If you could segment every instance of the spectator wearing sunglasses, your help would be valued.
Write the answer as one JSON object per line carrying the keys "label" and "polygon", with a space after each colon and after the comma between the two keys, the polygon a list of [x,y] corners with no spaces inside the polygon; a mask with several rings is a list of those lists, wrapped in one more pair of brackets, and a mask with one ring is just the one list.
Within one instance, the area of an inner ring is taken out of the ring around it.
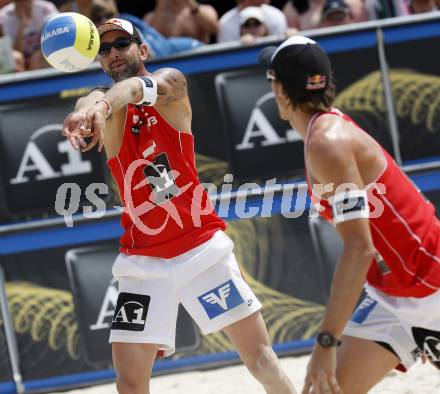
{"label": "spectator wearing sunglasses", "polygon": [[263,14],[260,7],[254,7],[250,6],[252,7],[247,7],[240,11],[240,39],[243,44],[248,45],[254,43],[258,38],[263,37],[268,35],[268,28],[265,22]]}

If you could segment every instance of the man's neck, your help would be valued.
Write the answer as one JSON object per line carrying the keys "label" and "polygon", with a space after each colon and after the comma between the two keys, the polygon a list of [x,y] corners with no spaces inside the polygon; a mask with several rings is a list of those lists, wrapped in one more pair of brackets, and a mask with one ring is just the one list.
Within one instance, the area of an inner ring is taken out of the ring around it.
{"label": "man's neck", "polygon": [[307,113],[300,110],[295,110],[290,114],[289,118],[289,122],[294,129],[298,132],[303,140],[305,140],[307,135],[308,130],[310,121],[314,115],[316,113]]}

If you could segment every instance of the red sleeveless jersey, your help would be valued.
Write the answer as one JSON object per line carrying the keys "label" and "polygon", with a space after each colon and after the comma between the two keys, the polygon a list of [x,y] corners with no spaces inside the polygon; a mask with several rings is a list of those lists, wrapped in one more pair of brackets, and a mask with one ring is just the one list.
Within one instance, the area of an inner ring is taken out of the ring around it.
{"label": "red sleeveless jersey", "polygon": [[120,220],[125,232],[120,239],[121,253],[168,258],[173,258],[194,248],[209,240],[215,232],[226,228],[225,222],[219,218],[213,209],[206,191],[200,183],[195,166],[194,153],[194,142],[192,134],[175,130],[160,114],[154,107],[142,105],[140,106],[128,104],[122,144],[119,153],[107,162],[118,187],[120,196],[125,206]]}
{"label": "red sleeveless jersey", "polygon": [[[387,163],[386,167],[375,182],[367,186],[370,211],[370,217],[369,221],[374,245],[379,255],[373,261],[368,272],[367,279],[370,285],[389,295],[405,297],[423,297],[433,293],[440,288],[440,223],[435,214],[435,208],[430,202],[426,200],[412,182],[400,169],[389,154],[382,148]],[[343,117],[346,121],[356,124],[349,117],[335,109],[330,112],[316,114],[310,122],[307,137],[309,137],[314,122],[319,115],[330,114]],[[323,199],[319,201],[321,215],[328,220],[332,220],[332,209],[328,201]],[[312,196],[312,201],[317,202],[317,197]],[[305,140],[305,149],[307,149],[307,142],[309,138]]]}

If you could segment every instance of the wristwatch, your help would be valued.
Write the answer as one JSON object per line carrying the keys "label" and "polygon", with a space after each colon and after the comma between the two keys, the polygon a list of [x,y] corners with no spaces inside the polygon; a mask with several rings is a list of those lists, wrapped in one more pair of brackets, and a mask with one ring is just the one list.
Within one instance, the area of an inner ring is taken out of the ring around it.
{"label": "wristwatch", "polygon": [[328,348],[333,347],[340,346],[341,342],[341,341],[335,338],[331,333],[327,332],[321,332],[317,335],[316,339],[320,346],[324,348]]}

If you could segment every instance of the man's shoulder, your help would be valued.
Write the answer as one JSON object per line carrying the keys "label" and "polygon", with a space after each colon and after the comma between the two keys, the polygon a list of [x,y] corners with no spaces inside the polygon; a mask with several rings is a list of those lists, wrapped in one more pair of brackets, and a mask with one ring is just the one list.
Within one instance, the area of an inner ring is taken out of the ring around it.
{"label": "man's shoulder", "polygon": [[177,77],[184,78],[184,74],[179,70],[175,68],[171,67],[164,67],[156,70],[152,73],[147,75],[147,77],[151,76],[152,77]]}
{"label": "man's shoulder", "polygon": [[308,150],[318,155],[321,154],[331,154],[339,151],[344,152],[344,150],[349,149],[352,142],[351,133],[351,126],[344,118],[330,114],[323,114],[317,118],[313,125],[313,129],[308,141]]}

